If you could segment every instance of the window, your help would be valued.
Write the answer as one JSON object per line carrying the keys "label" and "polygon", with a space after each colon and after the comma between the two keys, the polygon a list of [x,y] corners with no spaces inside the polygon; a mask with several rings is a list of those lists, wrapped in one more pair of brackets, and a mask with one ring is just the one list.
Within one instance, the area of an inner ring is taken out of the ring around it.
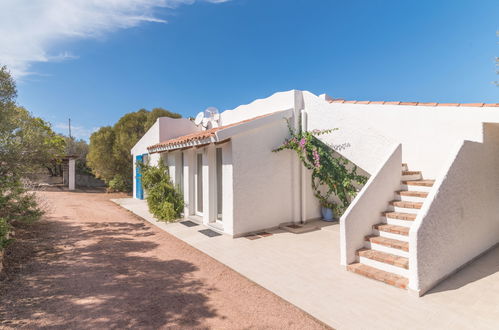
{"label": "window", "polygon": [[179,172],[179,187],[181,192],[183,193],[184,191],[184,154],[185,153],[181,152],[180,157],[180,165],[178,170]]}
{"label": "window", "polygon": [[223,200],[223,182],[222,177],[223,173],[222,168],[222,148],[216,148],[216,175],[217,203],[217,219],[222,220]]}
{"label": "window", "polygon": [[198,213],[202,214],[203,210],[203,172],[202,174],[203,168],[203,157],[202,153],[198,153],[197,156],[196,177],[196,193],[197,199],[196,197],[197,203],[196,207]]}

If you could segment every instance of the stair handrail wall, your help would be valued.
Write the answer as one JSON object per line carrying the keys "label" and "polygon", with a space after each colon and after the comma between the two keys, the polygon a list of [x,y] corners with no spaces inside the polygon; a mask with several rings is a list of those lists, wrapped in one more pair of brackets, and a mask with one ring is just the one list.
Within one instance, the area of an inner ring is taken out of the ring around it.
{"label": "stair handrail wall", "polygon": [[389,201],[393,200],[394,192],[399,189],[401,180],[402,148],[401,144],[396,144],[390,150],[385,160],[377,170],[372,174],[367,182],[360,191],[340,219],[340,261],[342,265],[347,265],[355,262],[356,255],[356,251],[363,247],[365,236],[372,232],[372,226],[380,222],[381,213],[386,210],[386,206]]}
{"label": "stair handrail wall", "polygon": [[436,179],[432,189],[409,232],[409,289],[422,295],[444,279],[488,250],[499,242],[499,125],[492,124],[483,124],[483,142],[463,140],[451,151],[449,159]]}

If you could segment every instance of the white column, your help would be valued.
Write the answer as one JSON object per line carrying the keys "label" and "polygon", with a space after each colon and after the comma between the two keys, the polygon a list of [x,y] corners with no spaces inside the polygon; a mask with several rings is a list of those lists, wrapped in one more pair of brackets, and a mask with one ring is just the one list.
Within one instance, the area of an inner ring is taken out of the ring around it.
{"label": "white column", "polygon": [[216,204],[217,200],[216,195],[216,146],[212,144],[207,147],[207,154],[208,176],[208,199],[206,204],[208,205],[208,222],[215,222],[217,217],[217,208]]}
{"label": "white column", "polygon": [[69,158],[69,167],[68,174],[69,190],[75,190],[75,159],[71,158],[70,160]]}

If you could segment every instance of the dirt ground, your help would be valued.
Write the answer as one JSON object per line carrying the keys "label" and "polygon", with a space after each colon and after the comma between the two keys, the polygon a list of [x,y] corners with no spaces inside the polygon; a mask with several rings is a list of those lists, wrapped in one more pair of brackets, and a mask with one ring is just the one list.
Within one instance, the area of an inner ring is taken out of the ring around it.
{"label": "dirt ground", "polygon": [[51,206],[43,220],[31,225],[24,225],[16,230],[16,241],[8,247],[4,261],[5,269],[0,282],[0,328],[103,329],[141,328],[236,329],[322,329],[326,327],[302,311],[187,244],[147,223],[109,201],[118,195],[85,192],[41,192],[41,196]]}

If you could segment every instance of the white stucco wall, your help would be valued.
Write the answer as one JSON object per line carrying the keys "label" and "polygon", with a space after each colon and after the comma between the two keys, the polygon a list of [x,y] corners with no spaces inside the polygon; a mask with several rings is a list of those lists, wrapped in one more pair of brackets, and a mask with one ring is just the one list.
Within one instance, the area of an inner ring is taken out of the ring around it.
{"label": "white stucco wall", "polygon": [[410,231],[410,288],[422,294],[432,287],[439,281],[464,264],[499,242],[499,124],[485,124],[483,142],[466,141],[459,143],[449,152],[445,153],[448,157],[435,183],[434,187]]}
{"label": "white stucco wall", "polygon": [[364,237],[372,232],[372,226],[380,222],[380,215],[386,208],[387,203],[393,199],[394,192],[400,187],[401,175],[401,169],[402,149],[401,145],[392,145],[391,151],[383,157],[378,169],[373,172],[368,181],[363,188],[355,198],[340,219],[340,261],[342,265],[347,265],[355,261],[355,252],[364,246]]}
{"label": "white stucco wall", "polygon": [[264,99],[258,99],[250,103],[251,104],[242,105],[230,110],[226,110],[221,113],[221,124],[226,125],[263,115],[283,110],[294,108],[297,94],[301,94],[303,96],[303,100],[305,107],[314,105],[318,103],[322,103],[325,102],[315,95],[307,91],[290,90],[290,91],[276,93]]}
{"label": "white stucco wall", "polygon": [[272,227],[299,218],[299,214],[296,214],[296,199],[295,194],[298,182],[298,174],[294,169],[296,155],[291,151],[283,151],[275,154],[271,151],[277,147],[289,136],[285,120],[279,120],[233,137],[232,139],[233,189],[234,235]]}
{"label": "white stucco wall", "polygon": [[332,146],[344,145],[345,147],[338,150],[338,153],[345,157],[363,170],[370,174],[374,173],[386,159],[387,153],[393,150],[393,146],[399,142],[387,135],[385,131],[381,131],[368,120],[351,111],[345,111],[332,108],[330,104],[323,102],[307,109],[308,125],[308,130],[321,129],[338,129],[331,133],[319,136],[320,140]]}
{"label": "white stucco wall", "polygon": [[192,147],[191,149],[184,150],[184,218],[195,214],[195,203],[194,196],[195,190],[194,185],[195,161],[195,151]]}
{"label": "white stucco wall", "polygon": [[[136,193],[136,168],[135,159],[137,155],[148,154],[147,147],[151,146],[160,142],[201,130],[193,122],[186,118],[177,118],[177,119],[166,117],[160,117],[134,146],[131,150],[131,153],[133,157],[133,196],[135,199]],[[158,153],[149,155],[149,164],[156,165],[161,156]]]}
{"label": "white stucco wall", "polygon": [[195,125],[192,121],[187,118],[179,118],[159,117],[158,121],[160,125],[159,134],[159,141],[162,142],[174,138],[192,133],[201,130],[201,128]]}
{"label": "white stucco wall", "polygon": [[[402,105],[353,104],[333,103],[327,105],[327,112],[333,113],[330,118],[357,118],[357,126],[359,137],[363,138],[363,131],[375,129],[386,137],[404,145],[403,162],[407,163],[410,169],[422,171],[425,178],[435,178],[440,171],[442,164],[448,159],[448,152],[459,142],[463,140],[478,141],[482,138],[482,122],[499,122],[499,108],[495,107],[418,106]],[[370,148],[376,148],[377,144],[365,139],[365,144]],[[358,144],[354,149],[363,155],[364,152]],[[332,125],[338,127],[333,120]],[[369,172],[368,166],[364,168]]]}
{"label": "white stucco wall", "polygon": [[233,215],[234,211],[233,188],[233,171],[232,148],[232,142],[228,142],[217,146],[222,148],[222,189],[223,193],[222,216],[223,228],[226,233],[233,235],[234,233],[234,226]]}

